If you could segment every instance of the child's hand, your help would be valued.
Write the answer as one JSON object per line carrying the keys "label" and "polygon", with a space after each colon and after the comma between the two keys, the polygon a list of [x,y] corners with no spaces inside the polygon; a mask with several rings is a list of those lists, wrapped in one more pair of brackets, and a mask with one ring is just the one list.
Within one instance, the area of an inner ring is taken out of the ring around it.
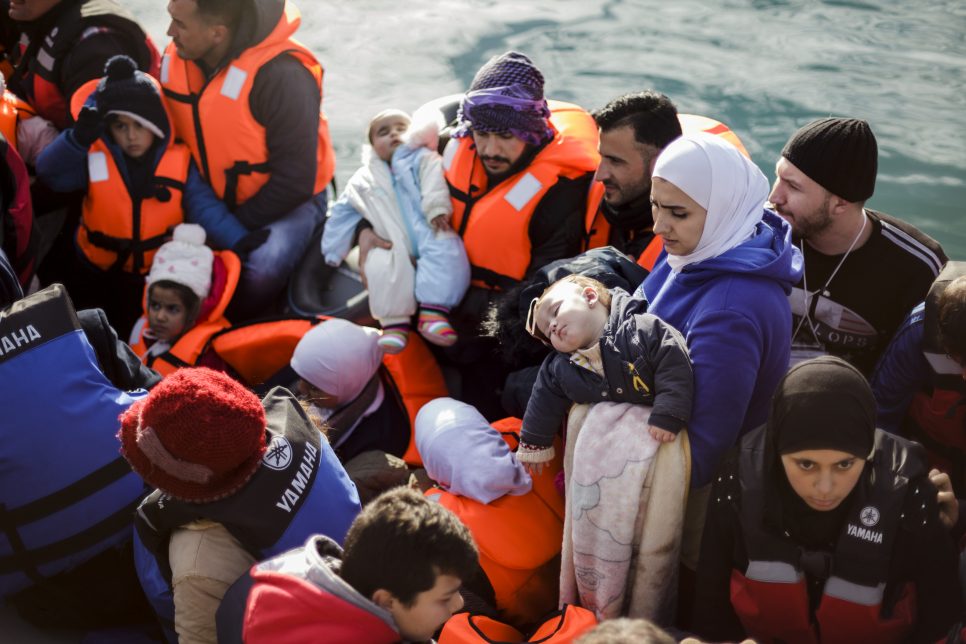
{"label": "child's hand", "polygon": [[452,231],[449,215],[442,214],[435,217],[431,222],[431,226],[438,232],[445,232]]}
{"label": "child's hand", "polygon": [[522,464],[528,473],[531,477],[535,476],[539,476],[542,472],[546,464],[545,462],[526,462]]}
{"label": "child's hand", "polygon": [[667,443],[674,441],[676,436],[674,433],[649,424],[648,429],[649,434],[658,442]]}

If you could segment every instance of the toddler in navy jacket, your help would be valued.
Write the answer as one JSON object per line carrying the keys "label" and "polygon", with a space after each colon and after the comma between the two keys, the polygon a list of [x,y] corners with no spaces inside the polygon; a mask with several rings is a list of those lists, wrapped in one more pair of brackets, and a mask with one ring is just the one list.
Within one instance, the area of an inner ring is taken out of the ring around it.
{"label": "toddler in navy jacket", "polygon": [[670,442],[689,421],[693,395],[693,373],[685,341],[679,332],[653,315],[646,313],[647,300],[631,296],[621,289],[608,290],[602,282],[580,275],[571,275],[555,282],[531,302],[526,328],[531,335],[555,349],[543,362],[525,413],[517,458],[529,468],[537,470],[554,457],[553,438],[572,403],[623,402],[652,405],[648,430],[655,440]]}

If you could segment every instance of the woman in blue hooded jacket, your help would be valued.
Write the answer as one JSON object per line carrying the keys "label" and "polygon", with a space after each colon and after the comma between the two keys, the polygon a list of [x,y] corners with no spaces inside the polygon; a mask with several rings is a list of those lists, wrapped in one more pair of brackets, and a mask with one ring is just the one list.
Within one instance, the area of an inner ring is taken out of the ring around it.
{"label": "woman in blue hooded jacket", "polygon": [[692,487],[705,486],[711,479],[722,456],[742,434],[764,422],[772,393],[788,367],[791,317],[786,295],[801,274],[801,253],[790,244],[790,227],[764,205],[769,189],[767,179],[755,165],[718,136],[692,135],[678,138],[662,152],[654,168],[651,198],[656,233],[662,237],[665,252],[640,289],[650,302],[649,311],[684,333],[694,364],[695,390],[692,418],[688,429],[692,459]]}

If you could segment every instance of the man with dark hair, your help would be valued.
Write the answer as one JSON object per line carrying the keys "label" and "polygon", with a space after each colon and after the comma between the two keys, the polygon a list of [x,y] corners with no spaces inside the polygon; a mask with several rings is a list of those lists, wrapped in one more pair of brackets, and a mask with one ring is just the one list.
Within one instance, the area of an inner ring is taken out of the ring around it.
{"label": "man with dark hair", "polygon": [[593,114],[599,129],[599,149],[601,160],[594,179],[602,185],[602,198],[592,194],[592,199],[598,197],[600,205],[588,229],[589,246],[610,245],[635,258],[641,254],[653,238],[650,198],[651,174],[656,157],[664,147],[683,133],[675,106],[667,96],[653,91],[647,91],[619,96]]}
{"label": "man with dark hair", "polygon": [[219,642],[257,644],[262,642],[355,641],[376,644],[404,641],[420,642],[429,641],[446,620],[464,605],[459,590],[463,582],[477,573],[478,553],[468,529],[450,511],[410,489],[397,488],[376,498],[356,517],[346,537],[344,553],[333,540],[320,536],[311,537],[305,546],[256,565],[227,591],[217,615]]}
{"label": "man with dark hair", "polygon": [[229,313],[233,320],[262,314],[273,303],[308,246],[317,227],[322,225],[327,207],[325,189],[334,174],[334,155],[321,105],[323,69],[313,54],[293,38],[301,20],[297,7],[285,0],[171,0],[167,7],[172,20],[167,34],[172,37],[162,60],[161,79],[176,130],[190,148],[202,174],[218,195],[248,229],[268,231],[267,242],[256,236],[244,262],[240,283]]}
{"label": "man with dark hair", "polygon": [[804,256],[804,276],[789,296],[793,315],[792,363],[827,353],[842,357],[868,375],[907,313],[922,300],[947,259],[939,243],[903,220],[863,207],[874,191],[878,156],[876,139],[867,121],[833,117],[816,120],[799,129],[786,144],[776,165],[776,179],[769,199],[778,213],[791,224],[794,237]]}
{"label": "man with dark hair", "polygon": [[158,53],[150,39],[131,13],[113,0],[20,0],[8,3],[8,14],[20,30],[21,44],[27,43],[25,48],[9,47],[16,66],[9,83],[10,89],[29,102],[38,113],[61,129],[71,124],[69,104],[74,92],[87,81],[101,77],[107,60],[116,55],[124,54],[134,59],[140,69],[156,75],[158,68]]}

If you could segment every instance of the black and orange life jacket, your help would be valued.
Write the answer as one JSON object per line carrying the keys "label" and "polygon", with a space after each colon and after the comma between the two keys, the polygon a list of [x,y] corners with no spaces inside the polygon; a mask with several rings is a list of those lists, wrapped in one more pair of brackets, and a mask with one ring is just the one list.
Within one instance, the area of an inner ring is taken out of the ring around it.
{"label": "black and orange life jacket", "polygon": [[583,109],[573,104],[548,100],[551,111],[550,123],[556,131],[553,139],[540,150],[528,166],[489,189],[487,175],[477,153],[472,137],[451,139],[444,150],[443,164],[453,203],[453,227],[462,237],[470,261],[473,284],[480,287],[506,289],[523,278],[531,262],[530,221],[543,196],[562,178],[575,179],[594,171],[599,163],[597,148],[597,129],[592,117]]}
{"label": "black and orange life jacket", "polygon": [[[178,137],[188,145],[199,168],[218,196],[232,210],[254,196],[269,179],[270,173],[265,127],[256,121],[251,112],[249,98],[257,74],[264,65],[281,55],[288,55],[299,61],[313,75],[321,96],[324,70],[318,60],[307,48],[292,37],[302,21],[300,13],[293,3],[285,2],[283,14],[271,33],[262,41],[247,49],[208,79],[196,62],[180,58],[173,43],[165,50],[161,66],[161,80]],[[322,192],[334,175],[335,161],[327,120],[320,107],[317,153],[317,167],[313,195]]]}
{"label": "black and orange life jacket", "polygon": [[597,621],[593,613],[587,609],[567,604],[560,610],[545,618],[538,628],[528,637],[515,628],[492,618],[465,612],[452,616],[444,625],[437,644],[512,644],[528,642],[546,644],[570,644],[582,635],[596,626]]}

